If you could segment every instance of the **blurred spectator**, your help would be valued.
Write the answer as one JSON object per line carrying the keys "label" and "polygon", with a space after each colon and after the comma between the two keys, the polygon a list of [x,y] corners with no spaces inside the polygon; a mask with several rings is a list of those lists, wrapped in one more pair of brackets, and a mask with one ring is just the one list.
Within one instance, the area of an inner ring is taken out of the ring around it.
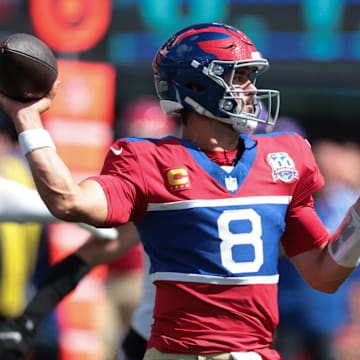
{"label": "blurred spectator", "polygon": [[[39,263],[38,262],[40,244],[45,244],[40,240],[43,234],[41,225],[35,224],[0,223],[0,318],[8,318],[16,317],[21,314],[25,306],[30,295],[33,284],[36,267]],[[12,124],[10,120],[1,112],[0,115],[0,176],[16,182],[28,187],[33,187],[33,181],[26,164],[18,147],[17,136]],[[40,353],[49,352],[53,354],[54,343],[47,342],[46,349],[39,346],[36,357],[38,359],[42,358]]]}
{"label": "blurred spectator", "polygon": [[[133,248],[126,254],[108,265],[108,275],[105,283],[105,287],[107,298],[107,303],[106,316],[104,330],[105,341],[104,345],[105,355],[105,360],[113,360],[117,358],[121,338],[129,328],[132,315],[140,299],[143,275],[143,249],[141,243]],[[177,119],[166,116],[160,107],[158,99],[150,96],[143,96],[132,100],[127,105],[118,121],[115,133],[117,137],[136,137],[159,138],[170,135],[176,135],[178,128]]]}
{"label": "blurred spectator", "polygon": [[[318,292],[305,283],[287,258],[280,256],[279,263],[280,282],[279,287],[279,299],[280,321],[276,338],[275,347],[281,352],[284,360],[298,360],[302,359],[321,360],[344,359],[334,346],[335,337],[340,329],[349,321],[348,307],[350,278],[335,294],[327,294]],[[344,218],[349,207],[355,202],[360,186],[360,153],[355,145],[341,145],[329,140],[322,140],[313,145],[313,152],[325,180],[325,186],[315,194],[315,209],[330,232],[335,232]],[[280,118],[277,125],[273,131],[295,131],[306,137],[305,130],[292,118]]]}
{"label": "blurred spectator", "polygon": [[[338,144],[329,140],[321,140],[316,143],[313,148],[319,165],[327,182],[326,186],[317,193],[316,204],[316,209],[331,232],[335,231],[337,225],[342,219],[347,210],[344,206],[354,203],[360,188],[360,149],[359,145],[349,142],[350,143]],[[359,279],[360,271],[356,268],[351,276],[340,290],[344,294],[344,299],[346,312],[342,327],[337,328],[334,346],[336,351],[337,359],[355,360],[360,358],[360,347],[359,343],[360,331],[359,295],[360,283]]]}
{"label": "blurred spectator", "polygon": [[[22,311],[26,302],[28,281],[33,272],[36,261],[38,248],[41,232],[41,226],[34,224],[21,225],[10,223],[2,223],[0,227],[1,275],[0,286],[0,314],[4,317],[17,317]],[[0,115],[0,176],[22,184],[29,187],[33,186],[32,180],[21,154],[18,149],[16,133],[11,123],[2,112]]]}
{"label": "blurred spectator", "polygon": [[160,107],[158,99],[152,96],[143,96],[134,99],[128,103],[124,110],[121,118],[117,125],[116,133],[117,137],[161,138],[170,135],[177,136],[179,131],[179,123],[177,119],[166,115]]}

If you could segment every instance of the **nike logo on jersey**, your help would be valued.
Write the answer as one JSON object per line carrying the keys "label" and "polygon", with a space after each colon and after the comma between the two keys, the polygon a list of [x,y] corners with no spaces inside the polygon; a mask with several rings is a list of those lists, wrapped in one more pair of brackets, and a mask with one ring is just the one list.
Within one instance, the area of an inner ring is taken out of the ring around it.
{"label": "nike logo on jersey", "polygon": [[114,147],[110,147],[110,150],[117,156],[118,156],[122,153],[123,149],[122,147],[119,149],[115,149]]}
{"label": "nike logo on jersey", "polygon": [[6,332],[0,333],[0,339],[3,340],[13,340],[13,341],[18,343],[19,342],[22,340],[22,336],[20,332],[10,331],[8,332]]}

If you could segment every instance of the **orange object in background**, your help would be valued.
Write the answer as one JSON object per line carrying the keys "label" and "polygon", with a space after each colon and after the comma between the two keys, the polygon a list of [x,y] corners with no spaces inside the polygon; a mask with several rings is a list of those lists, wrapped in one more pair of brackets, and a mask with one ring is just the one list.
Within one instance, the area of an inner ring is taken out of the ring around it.
{"label": "orange object in background", "polygon": [[[58,339],[59,355],[59,360],[103,360],[103,344],[101,338],[101,334],[103,330],[105,315],[105,294],[103,286],[103,282],[107,273],[107,266],[103,265],[95,268],[84,278],[74,291],[67,296],[57,307],[56,316],[60,334]],[[48,240],[49,238],[50,259],[52,263],[56,262],[68,255],[84,243],[89,235],[87,231],[80,228],[73,224],[67,224],[58,224],[50,225]]]}
{"label": "orange object in background", "polygon": [[[58,152],[78,182],[90,175],[96,174],[100,171],[106,154],[113,140],[112,126],[114,121],[115,83],[116,73],[114,67],[106,63],[71,61],[58,59],[58,79],[62,81],[51,108],[43,114],[44,126],[50,131]],[[60,53],[78,53],[92,48],[106,35],[112,16],[112,0],[29,0],[29,11],[31,23],[35,34],[41,39],[54,51]],[[59,360],[103,360],[102,342],[100,337],[104,316],[104,294],[102,284],[108,267],[101,266],[93,270],[81,283],[58,307],[57,318],[60,330],[59,345]],[[85,231],[72,224],[49,225],[49,238],[50,262],[54,263],[71,253],[84,242],[89,234]]]}
{"label": "orange object in background", "polygon": [[68,297],[66,302],[60,304],[58,308],[58,323],[61,328],[74,329],[79,329],[89,331],[95,331],[98,333],[103,331],[105,312],[105,297],[102,286],[102,282],[98,278],[91,276],[87,276],[78,286],[77,291],[74,292]]}
{"label": "orange object in background", "polygon": [[90,49],[96,45],[104,36],[110,24],[112,16],[112,0],[107,0],[29,0],[29,10],[32,25],[37,36],[41,38],[46,43],[54,50],[58,52],[71,52],[76,53]]}
{"label": "orange object in background", "polygon": [[58,60],[59,78],[61,82],[51,108],[44,115],[44,125],[51,133],[59,154],[78,180],[90,174],[99,173],[109,147],[113,139],[112,125],[114,120],[114,110],[116,73],[114,67],[105,63],[86,62]]}
{"label": "orange object in background", "polygon": [[[96,174],[100,171],[106,154],[113,140],[112,126],[114,119],[115,84],[116,76],[115,70],[110,64],[100,63],[59,60],[58,64],[61,83],[51,108],[43,116],[45,127],[49,130],[56,145],[57,151],[72,173],[76,181],[80,181],[90,175]],[[69,296],[58,306],[57,319],[60,330],[59,351],[59,360],[103,360],[101,333],[104,324],[105,298],[103,283],[107,270],[107,266],[99,266],[91,272]],[[90,233],[72,224],[55,224],[49,226],[49,240],[50,262],[55,263],[81,246]]]}
{"label": "orange object in background", "polygon": [[[74,224],[66,223],[60,223],[51,225],[48,230],[48,235],[50,243],[49,250],[50,261],[51,265],[61,260],[70,254],[84,243],[89,236],[89,232],[81,228]],[[93,269],[89,274],[93,278],[95,278],[102,282],[107,275],[108,265],[100,265]]]}
{"label": "orange object in background", "polygon": [[60,334],[59,345],[59,353],[60,359],[67,360],[103,360],[101,340],[92,332],[81,330],[77,330],[67,329]]}
{"label": "orange object in background", "polygon": [[45,113],[47,117],[61,117],[66,121],[71,121],[75,119],[86,121],[94,121],[108,124],[112,124],[114,116],[115,86],[116,71],[114,67],[108,63],[79,61],[58,59],[58,78],[61,82],[59,89],[52,105],[48,112]]}

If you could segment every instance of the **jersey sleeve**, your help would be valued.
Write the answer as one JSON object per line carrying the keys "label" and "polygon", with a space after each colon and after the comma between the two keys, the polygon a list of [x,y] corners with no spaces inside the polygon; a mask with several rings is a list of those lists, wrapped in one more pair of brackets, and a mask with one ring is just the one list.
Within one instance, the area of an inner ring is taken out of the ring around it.
{"label": "jersey sleeve", "polygon": [[286,219],[286,228],[281,240],[284,250],[289,258],[298,254],[320,246],[330,239],[330,234],[315,211],[314,206],[313,194],[324,185],[324,180],[317,165],[312,152],[310,144],[299,135],[297,137],[297,151],[302,162],[301,175],[297,185],[293,194],[293,198],[288,209]]}
{"label": "jersey sleeve", "polygon": [[102,187],[107,198],[108,210],[108,214],[105,226],[117,226],[125,223],[129,221],[137,222],[145,215],[146,209],[146,186],[142,175],[141,166],[134,150],[129,142],[125,140],[117,140],[111,147],[105,159],[103,167],[100,175],[91,177],[91,179],[97,181]]}
{"label": "jersey sleeve", "polygon": [[311,149],[311,147],[308,141],[304,139],[299,135],[297,135],[297,151],[301,160],[302,164],[301,175],[298,182],[295,190],[293,194],[293,198],[290,204],[290,207],[296,207],[303,203],[303,201],[309,199],[310,196],[324,185],[324,180],[322,175],[317,165]]}
{"label": "jersey sleeve", "polygon": [[309,196],[308,199],[304,199],[297,207],[293,207],[288,210],[286,217],[286,224],[285,231],[281,239],[282,244],[285,252],[288,257],[291,257],[320,246],[327,242],[331,236],[314,209],[314,202],[312,196]]}

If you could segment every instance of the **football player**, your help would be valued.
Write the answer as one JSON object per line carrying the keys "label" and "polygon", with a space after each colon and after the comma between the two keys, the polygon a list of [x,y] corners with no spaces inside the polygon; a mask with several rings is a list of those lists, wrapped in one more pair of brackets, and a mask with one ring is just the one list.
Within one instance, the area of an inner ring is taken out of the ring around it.
{"label": "football player", "polygon": [[[156,87],[162,107],[168,114],[181,116],[184,124],[182,138],[145,139],[131,138],[120,139],[111,146],[101,173],[77,184],[56,151],[49,134],[43,127],[40,114],[50,106],[56,89],[43,99],[32,103],[21,103],[0,95],[0,105],[13,119],[22,149],[27,158],[40,195],[53,215],[66,221],[84,222],[96,226],[118,226],[133,220],[151,262],[151,276],[156,288],[154,321],[144,360],[170,359],[243,360],[275,360],[281,357],[271,346],[278,320],[277,293],[278,274],[277,265],[279,241],[303,278],[316,290],[334,293],[358,264],[360,256],[360,200],[352,207],[336,234],[330,235],[314,211],[312,194],[323,185],[323,180],[307,142],[294,132],[251,136],[258,122],[275,124],[279,109],[279,91],[256,88],[256,79],[270,66],[248,37],[236,28],[223,24],[209,23],[192,25],[177,32],[167,40],[157,53],[153,63]],[[262,102],[269,111],[265,119],[260,118]]]}

